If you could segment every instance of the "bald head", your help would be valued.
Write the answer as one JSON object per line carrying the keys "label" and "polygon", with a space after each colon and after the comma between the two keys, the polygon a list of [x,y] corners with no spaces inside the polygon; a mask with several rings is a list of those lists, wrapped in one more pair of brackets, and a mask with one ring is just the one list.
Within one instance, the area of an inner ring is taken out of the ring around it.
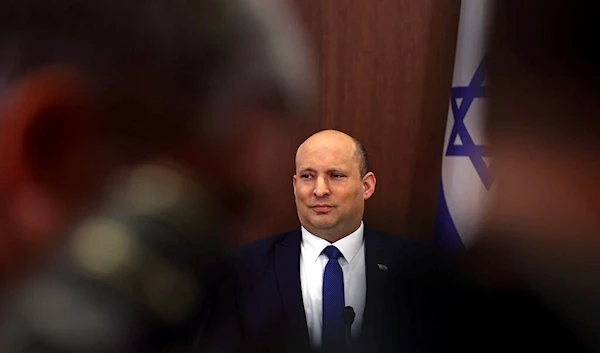
{"label": "bald head", "polygon": [[361,142],[349,135],[340,131],[334,130],[323,130],[312,135],[301,144],[297,149],[295,161],[297,167],[299,156],[315,148],[318,148],[326,146],[339,146],[340,149],[346,149],[351,153],[353,153],[353,157],[357,162],[361,177],[364,177],[370,170],[368,157],[366,149]]}

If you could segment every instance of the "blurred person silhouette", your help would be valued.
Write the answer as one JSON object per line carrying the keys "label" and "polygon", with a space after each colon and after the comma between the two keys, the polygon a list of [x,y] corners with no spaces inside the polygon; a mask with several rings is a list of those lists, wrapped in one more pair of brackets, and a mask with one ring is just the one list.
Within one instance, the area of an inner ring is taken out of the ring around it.
{"label": "blurred person silhouette", "polygon": [[0,351],[5,352],[114,352],[155,351],[181,343],[200,329],[213,295],[212,286],[220,253],[219,237],[225,235],[248,199],[268,187],[281,141],[285,141],[288,125],[310,105],[312,90],[310,65],[298,24],[283,1],[249,0],[114,0],[92,1],[68,0],[19,0],[0,3],[0,283],[5,293],[0,324]]}
{"label": "blurred person silhouette", "polygon": [[484,230],[463,260],[470,272],[488,288],[487,294],[474,296],[465,301],[464,328],[476,343],[496,351],[518,350],[600,351],[600,302],[597,297],[600,290],[600,220],[599,193],[600,107],[598,103],[600,82],[600,50],[595,43],[599,36],[600,5],[593,0],[497,1],[489,54],[489,117],[487,132],[491,146],[495,184]]}
{"label": "blurred person silhouette", "polygon": [[223,327],[220,335],[228,338],[229,350],[237,351],[241,347],[252,347],[258,352],[427,352],[440,343],[430,320],[439,313],[430,293],[441,286],[445,263],[433,251],[413,240],[384,233],[367,226],[363,221],[365,205],[376,190],[376,176],[370,168],[366,150],[360,142],[341,131],[323,130],[312,135],[298,147],[295,158],[295,173],[293,177],[293,190],[300,227],[246,245],[234,253],[234,281],[229,304],[224,304],[223,317],[234,317],[214,325]]}

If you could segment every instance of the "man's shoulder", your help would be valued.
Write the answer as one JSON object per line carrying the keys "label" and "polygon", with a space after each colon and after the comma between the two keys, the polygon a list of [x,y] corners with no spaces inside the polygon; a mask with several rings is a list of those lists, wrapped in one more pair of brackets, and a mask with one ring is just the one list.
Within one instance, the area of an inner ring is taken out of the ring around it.
{"label": "man's shoulder", "polygon": [[406,269],[417,272],[427,272],[432,271],[445,270],[452,266],[452,260],[438,248],[419,240],[405,236],[400,236],[367,228],[366,246],[369,247],[369,242],[373,243],[380,248],[395,265],[397,268]]}
{"label": "man's shoulder", "polygon": [[241,260],[262,259],[271,254],[278,245],[285,244],[297,236],[300,240],[300,230],[298,229],[289,231],[270,236],[244,245],[235,251],[234,255],[236,259]]}
{"label": "man's shoulder", "polygon": [[288,246],[295,241],[295,236],[299,237],[300,233],[299,229],[270,236],[266,238],[251,242],[240,247],[231,254],[232,265],[238,281],[238,285],[242,287],[254,286],[255,282],[269,277],[275,266],[275,250],[280,244]]}
{"label": "man's shoulder", "polygon": [[434,247],[426,243],[407,236],[400,236],[370,228],[366,228],[367,245],[369,240],[374,241],[380,245],[385,247],[389,250],[394,251],[418,252],[439,253]]}

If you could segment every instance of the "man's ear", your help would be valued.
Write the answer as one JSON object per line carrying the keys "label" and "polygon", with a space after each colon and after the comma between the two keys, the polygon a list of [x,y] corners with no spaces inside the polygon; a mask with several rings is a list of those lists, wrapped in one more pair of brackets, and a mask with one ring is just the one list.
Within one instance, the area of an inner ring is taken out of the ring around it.
{"label": "man's ear", "polygon": [[297,177],[295,173],[293,176],[293,186],[294,196],[296,196],[296,189]]}
{"label": "man's ear", "polygon": [[368,172],[363,178],[362,182],[364,190],[363,192],[363,196],[364,200],[368,200],[373,194],[375,191],[376,182],[376,178],[373,172]]}
{"label": "man's ear", "polygon": [[25,75],[10,85],[2,94],[0,102],[0,190],[8,208],[12,211],[15,225],[36,228],[31,231],[44,232],[61,217],[61,212],[68,212],[82,206],[77,204],[87,195],[93,173],[91,167],[94,162],[91,157],[91,106],[82,76],[76,72],[60,67],[45,67]]}

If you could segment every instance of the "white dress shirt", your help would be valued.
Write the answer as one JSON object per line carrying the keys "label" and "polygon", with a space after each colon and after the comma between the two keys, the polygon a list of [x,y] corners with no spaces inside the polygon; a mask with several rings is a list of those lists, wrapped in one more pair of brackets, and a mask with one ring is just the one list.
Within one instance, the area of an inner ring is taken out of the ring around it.
{"label": "white dress shirt", "polygon": [[358,337],[362,326],[366,295],[366,278],[364,244],[364,227],[363,222],[356,231],[332,244],[327,241],[312,234],[303,227],[301,229],[302,237],[300,263],[300,275],[303,300],[309,336],[313,347],[320,347],[322,339],[322,286],[324,269],[329,259],[323,251],[328,245],[335,245],[344,257],[338,260],[343,272],[344,282],[345,305],[353,307],[356,316],[351,329],[353,337]]}

